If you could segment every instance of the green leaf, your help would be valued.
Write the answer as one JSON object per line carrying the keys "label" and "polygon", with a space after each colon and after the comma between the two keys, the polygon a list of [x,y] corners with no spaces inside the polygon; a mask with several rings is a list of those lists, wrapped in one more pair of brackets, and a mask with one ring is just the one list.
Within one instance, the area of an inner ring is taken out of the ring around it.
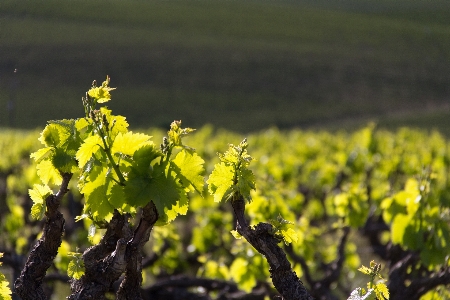
{"label": "green leaf", "polygon": [[183,147],[184,148],[189,149],[189,147],[184,146],[182,143],[182,137],[187,135],[192,132],[196,130],[195,129],[189,128],[181,128],[181,121],[175,121],[170,124],[170,129],[168,132],[169,141],[175,146]]}
{"label": "green leaf", "polygon": [[251,201],[250,191],[255,189],[255,182],[256,180],[254,175],[252,171],[247,169],[242,169],[238,170],[238,182],[237,186],[240,193],[248,203],[249,202]]}
{"label": "green leaf", "polygon": [[39,149],[35,152],[34,152],[29,156],[32,158],[38,163],[52,154],[53,150],[53,148],[51,147],[47,147]]}
{"label": "green leaf", "polygon": [[43,185],[35,184],[33,187],[33,189],[29,189],[29,193],[30,197],[34,202],[43,203],[44,203],[46,198],[50,195],[54,193],[52,191],[47,185]]}
{"label": "green leaf", "polygon": [[144,206],[151,201],[153,201],[158,211],[159,217],[157,224],[166,224],[170,218],[167,214],[172,208],[176,208],[177,203],[180,198],[179,188],[174,177],[173,177],[172,173],[164,164],[160,165],[159,164],[154,166],[153,170],[152,177],[142,176],[129,177],[124,188],[127,203],[135,207],[140,207]]}
{"label": "green leaf", "polygon": [[160,224],[164,225],[164,223],[169,223],[173,221],[178,215],[186,215],[187,211],[188,211],[189,203],[188,198],[186,193],[181,190],[177,190],[180,192],[180,196],[178,202],[177,200],[176,204],[166,210],[167,219],[168,220],[163,223],[161,222],[156,224]]}
{"label": "green leaf", "polygon": [[119,132],[115,138],[113,144],[111,151],[113,155],[117,153],[133,156],[136,151],[144,146],[152,146],[153,142],[150,141],[151,137],[147,135],[138,133],[136,134],[131,132],[123,133]]}
{"label": "green leaf", "polygon": [[102,84],[100,87],[93,86],[88,92],[88,94],[91,98],[95,99],[97,103],[102,103],[110,101],[111,99],[110,91],[115,90],[115,88],[113,88],[109,87],[109,84],[110,80],[108,76],[107,78]]}
{"label": "green leaf", "polygon": [[219,154],[219,157],[221,161],[226,163],[229,164],[235,165],[236,167],[240,164],[244,168],[248,166],[253,159],[248,153],[247,150],[248,144],[246,139],[244,139],[237,147],[232,144],[229,145],[229,149],[223,154]]}
{"label": "green leaf", "polygon": [[136,212],[136,208],[132,206],[128,203],[125,201],[126,197],[125,195],[124,188],[118,184],[115,184],[115,182],[111,182],[111,183],[108,187],[107,191],[107,195],[109,203],[120,212],[123,213],[134,213]]}
{"label": "green leaf", "polygon": [[298,240],[298,236],[296,232],[291,228],[289,228],[285,230],[280,230],[280,232],[286,245],[287,245],[290,243],[299,241]]}
{"label": "green leaf", "polygon": [[[162,154],[156,150],[153,145],[145,145],[135,152],[133,156],[133,160],[131,168],[131,173],[137,176],[147,176],[149,179],[152,172],[153,168],[151,165],[151,162],[158,157],[162,156]],[[129,175],[132,176],[134,175]]]}
{"label": "green leaf", "polygon": [[294,224],[294,223],[287,220],[283,219],[281,215],[279,215],[276,220],[271,219],[269,222],[272,226],[274,226],[273,230],[274,230],[273,234],[278,238],[283,239],[284,243],[287,245],[290,243],[299,241],[298,240],[298,234],[291,228],[289,228],[289,226]]}
{"label": "green leaf", "polygon": [[86,164],[97,151],[101,148],[102,148],[102,142],[101,138],[97,135],[93,135],[84,140],[84,142],[80,147],[76,154],[76,159],[78,160],[78,164],[80,168],[84,168]]}
{"label": "green leaf", "polygon": [[389,291],[386,285],[387,284],[381,283],[377,283],[375,287],[375,291],[377,298],[377,299],[384,300],[384,299],[388,300],[389,298]]}
{"label": "green leaf", "polygon": [[120,133],[125,133],[129,130],[127,129],[129,125],[127,122],[125,117],[121,116],[116,116],[111,114],[112,111],[108,109],[105,107],[101,107],[100,110],[101,114],[106,116],[107,120],[110,125],[110,136],[112,140]]}
{"label": "green leaf", "polygon": [[0,274],[0,300],[10,300],[12,299],[11,295],[12,293],[10,288],[9,287],[9,283],[5,276],[1,273]]}
{"label": "green leaf", "polygon": [[46,206],[45,201],[47,197],[53,194],[52,190],[46,185],[42,185],[36,184],[33,187],[33,189],[29,189],[29,194],[34,203],[31,209],[31,215],[33,219],[38,220],[42,219],[44,215],[46,210]]}
{"label": "green leaf", "polygon": [[62,182],[62,177],[60,173],[53,165],[51,161],[46,160],[42,160],[36,167],[37,169],[37,173],[42,182],[47,185],[51,183],[55,184],[56,185],[60,185]]}
{"label": "green leaf", "polygon": [[411,216],[406,215],[402,214],[397,214],[399,215],[396,215],[392,223],[391,229],[392,237],[392,242],[396,244],[403,244],[404,240],[405,232],[406,228],[408,227],[411,220]]}
{"label": "green leaf", "polygon": [[209,177],[207,181],[208,187],[209,192],[214,196],[214,202],[220,202],[224,200],[229,200],[232,195],[232,191],[234,175],[234,171],[233,167],[226,164],[222,162],[217,164],[216,164],[213,171]]}
{"label": "green leaf", "polygon": [[214,196],[214,200],[217,202],[229,200],[237,193],[241,196],[248,202],[251,200],[250,191],[255,188],[255,178],[253,174],[247,167],[253,158],[248,154],[246,149],[248,145],[245,138],[238,146],[230,145],[228,150],[223,154],[219,154],[219,156],[221,163],[215,165],[214,169],[207,182],[209,192]]}
{"label": "green leaf", "polygon": [[65,150],[59,148],[57,149],[56,149],[51,159],[53,166],[58,170],[65,173],[72,173],[76,171],[77,167],[77,166],[75,159],[74,160],[75,152],[73,152]]}
{"label": "green leaf", "polygon": [[82,254],[81,253],[77,253],[69,252],[68,254],[71,258],[71,259],[68,265],[67,273],[69,277],[79,280],[84,274],[85,272],[84,262],[82,258]]}
{"label": "green leaf", "polygon": [[368,275],[372,274],[372,270],[370,268],[363,266],[359,268],[358,271],[362,272],[364,274]]}
{"label": "green leaf", "polygon": [[105,220],[108,222],[112,219],[114,208],[109,202],[107,197],[108,185],[110,180],[113,180],[108,175],[108,168],[103,168],[99,175],[94,180],[86,182],[82,188],[80,192],[84,194],[85,200],[85,210],[90,211],[92,215],[95,220]]}
{"label": "green leaf", "polygon": [[195,190],[201,195],[204,188],[204,179],[203,175],[205,170],[204,169],[204,160],[199,156],[197,154],[187,150],[181,150],[172,161],[176,167],[174,169],[181,181],[183,185],[191,190]]}
{"label": "green leaf", "polygon": [[62,128],[55,124],[48,124],[44,129],[41,134],[39,141],[44,145],[48,147],[56,148],[60,145],[61,141],[61,135],[64,135],[65,132]]}
{"label": "green leaf", "polygon": [[79,145],[79,141],[77,138],[77,133],[75,125],[75,120],[68,120],[57,120],[49,121],[49,123],[42,132],[39,139],[42,143],[48,147],[57,148],[61,148],[67,150],[75,150]]}

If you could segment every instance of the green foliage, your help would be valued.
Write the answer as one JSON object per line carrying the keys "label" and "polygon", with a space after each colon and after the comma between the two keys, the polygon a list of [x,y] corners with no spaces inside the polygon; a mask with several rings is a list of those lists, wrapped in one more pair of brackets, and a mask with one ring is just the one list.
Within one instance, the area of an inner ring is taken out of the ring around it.
{"label": "green foliage", "polygon": [[[8,285],[9,285],[9,283],[5,276],[1,273],[0,274],[0,300],[11,300],[11,291]],[[3,253],[0,253],[0,258],[4,257],[3,256]],[[0,267],[2,265],[1,261],[0,263]]]}
{"label": "green foliage", "polygon": [[80,279],[84,274],[85,271],[84,266],[84,262],[82,258],[82,253],[68,252],[67,255],[71,258],[68,264],[67,269],[67,275],[72,278],[76,279]]}
{"label": "green foliage", "polygon": [[51,195],[52,195],[52,191],[47,185],[43,185],[35,184],[32,189],[29,190],[29,194],[32,201],[33,199],[33,205],[31,209],[31,215],[33,219],[38,220],[42,219],[44,215],[46,208],[46,198]]}
{"label": "green foliage", "polygon": [[[363,266],[357,270],[362,273],[369,276],[370,280],[367,284],[369,291],[373,290],[375,297],[374,299],[381,300],[389,300],[389,292],[387,287],[385,283],[381,282],[375,283],[375,278],[378,277],[383,281],[383,277],[380,275],[381,265],[374,262],[376,261],[370,261],[370,267]],[[365,295],[364,289],[360,289],[360,295]]]}
{"label": "green foliage", "polygon": [[[67,254],[73,248],[83,249],[98,242],[103,232],[101,228],[115,210],[132,215],[150,200],[154,202],[162,216],[159,224],[170,224],[153,229],[151,243],[145,247],[145,253],[161,253],[161,258],[144,272],[145,285],[150,285],[163,275],[186,273],[234,281],[247,291],[270,280],[265,260],[245,241],[233,238],[233,217],[226,202],[239,193],[247,194],[246,212],[254,224],[273,218],[274,234],[286,242],[296,234],[298,242],[289,244],[289,249],[304,259],[313,278],[321,278],[324,266],[337,260],[342,228],[352,228],[343,252],[343,267],[337,286],[360,280],[361,255],[368,256],[360,229],[370,219],[386,223],[386,230],[379,235],[381,244],[392,242],[404,249],[420,253],[421,260],[408,271],[412,279],[426,268],[432,272],[449,265],[444,254],[448,243],[450,200],[448,173],[450,154],[447,140],[435,132],[430,133],[405,128],[396,132],[389,132],[370,126],[354,132],[314,132],[295,130],[283,132],[272,129],[249,136],[252,144],[240,148],[241,135],[205,127],[197,131],[182,128],[180,122],[173,122],[168,133],[153,129],[140,133],[129,130],[125,117],[114,115],[110,109],[87,106],[85,118],[50,122],[40,136],[41,147],[36,143],[19,141],[36,140],[36,133],[22,136],[20,140],[11,138],[12,146],[1,148],[12,163],[2,165],[7,175],[0,174],[7,192],[6,202],[7,214],[1,214],[2,246],[24,253],[28,250],[28,237],[38,232],[37,223],[28,219],[23,207],[30,207],[29,198],[33,201],[32,215],[39,220],[45,212],[45,199],[54,191],[63,171],[73,171],[75,176],[69,188],[73,198],[83,204],[78,228],[66,235],[54,265],[61,271],[68,271],[71,258],[72,277],[82,274],[82,264]],[[381,285],[373,280],[372,286],[355,292],[351,299],[387,298]],[[445,299],[449,297],[445,286],[440,286],[425,294],[422,299]],[[203,173],[206,168],[213,175],[207,180],[209,193],[204,193]],[[304,274],[303,267],[292,258],[292,266],[301,279]],[[216,156],[230,141],[234,143],[224,155]],[[22,158],[29,152],[33,152],[31,161]],[[69,207],[66,198],[63,203],[66,215]],[[340,298],[345,296],[336,289],[334,293]],[[259,160],[249,159],[247,151]],[[153,140],[163,140],[159,147]],[[7,149],[22,154],[17,157]],[[185,145],[197,145],[196,150]],[[244,185],[238,185],[239,179],[243,179]],[[74,226],[67,220],[67,228]],[[253,189],[258,179],[258,190]],[[288,235],[283,239],[283,229]],[[370,273],[371,267],[363,270]]]}
{"label": "green foliage", "polygon": [[219,154],[220,163],[216,164],[207,182],[210,194],[214,195],[214,200],[218,202],[231,200],[232,201],[236,199],[235,197],[242,196],[245,201],[250,202],[251,200],[250,191],[255,189],[255,177],[252,171],[247,168],[253,159],[247,152],[248,143],[245,138],[237,147],[230,143],[229,148],[224,154]]}
{"label": "green foliage", "polygon": [[95,81],[83,100],[85,117],[74,120],[50,121],[42,133],[40,140],[44,147],[30,155],[37,163],[38,174],[45,186],[37,185],[30,191],[34,204],[31,215],[35,218],[40,218],[45,210],[44,201],[51,191],[46,184],[60,184],[62,179],[61,174],[79,172],[78,188],[84,196],[84,216],[88,216],[97,222],[111,220],[114,210],[124,213],[134,213],[152,200],[156,206],[159,216],[158,224],[166,224],[174,220],[178,214],[186,214],[188,202],[187,195],[188,191],[201,193],[203,189],[203,160],[196,154],[195,150],[182,144],[182,138],[194,130],[189,128],[181,128],[181,121],[173,122],[168,133],[169,139],[164,140],[161,149],[157,148],[149,135],[129,131],[125,117],[112,115],[112,111],[104,107],[96,108],[97,105],[111,100],[111,91],[115,89],[109,86],[110,80],[108,76],[99,88]]}
{"label": "green foliage", "polygon": [[405,184],[404,189],[383,200],[380,207],[385,208],[383,215],[386,220],[391,223],[391,234],[393,243],[401,245],[405,248],[419,251],[424,264],[432,268],[441,264],[446,258],[448,254],[448,242],[450,239],[450,207],[440,202],[439,198],[442,192],[436,187],[439,182],[437,176],[428,169],[419,174],[414,178],[409,178]]}
{"label": "green foliage", "polygon": [[281,217],[281,215],[279,215],[276,220],[269,220],[269,223],[273,226],[272,229],[272,233],[273,235],[281,240],[283,240],[286,245],[292,242],[297,242],[298,240],[298,236],[296,232],[291,228],[290,229],[289,225],[294,225],[294,223],[286,220]]}

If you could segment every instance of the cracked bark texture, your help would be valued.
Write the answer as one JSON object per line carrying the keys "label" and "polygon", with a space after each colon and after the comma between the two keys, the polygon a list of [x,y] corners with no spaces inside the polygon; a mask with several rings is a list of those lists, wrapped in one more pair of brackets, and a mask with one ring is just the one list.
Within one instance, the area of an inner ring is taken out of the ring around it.
{"label": "cracked bark texture", "polygon": [[105,234],[101,240],[100,243],[87,249],[83,254],[83,258],[85,266],[85,274],[78,280],[72,280],[71,285],[72,293],[68,299],[76,300],[85,299],[106,299],[104,294],[110,290],[112,285],[121,275],[124,271],[126,266],[125,256],[127,241],[123,236],[131,236],[131,231],[128,226],[127,216],[119,214],[116,210],[110,223],[109,223]]}
{"label": "cracked bark texture", "polygon": [[48,269],[52,264],[54,259],[58,253],[58,249],[61,244],[65,221],[63,216],[58,210],[63,197],[68,191],[68,184],[72,176],[70,173],[62,173],[63,180],[60,189],[56,195],[51,195],[46,198],[46,204],[45,223],[43,229],[43,234],[31,251],[19,278],[15,282],[15,292],[24,300],[43,300],[47,298],[42,286],[43,280]]}
{"label": "cracked bark texture", "polygon": [[143,209],[142,217],[139,224],[134,233],[133,239],[129,243],[127,249],[127,256],[125,277],[121,284],[117,293],[117,300],[142,300],[140,289],[142,282],[142,257],[141,252],[144,245],[149,239],[152,228],[158,219],[158,215],[156,207],[153,202],[149,202]]}
{"label": "cracked bark texture", "polygon": [[128,220],[128,216],[119,214],[116,210],[111,221],[108,225],[106,233],[98,245],[93,246],[87,249],[83,254],[83,258],[85,266],[85,274],[78,280],[73,280],[71,283],[72,294],[67,298],[71,300],[79,300],[94,299],[99,300],[106,299],[105,293],[113,291],[113,284],[125,273],[124,277],[115,298],[125,300],[141,300],[140,288],[142,281],[142,256],[141,251],[143,246],[149,239],[151,231],[158,218],[156,208],[152,201],[143,208],[143,212],[139,224],[133,233],[130,227]]}
{"label": "cracked bark texture", "polygon": [[232,205],[237,221],[237,231],[261,254],[265,257],[270,267],[269,272],[270,272],[273,284],[284,300],[312,300],[313,298],[308,292],[296,274],[292,269],[289,261],[283,249],[278,246],[279,241],[269,233],[273,225],[266,223],[260,223],[253,228],[247,225],[244,214],[245,210],[245,202],[241,196],[239,198],[232,200]]}

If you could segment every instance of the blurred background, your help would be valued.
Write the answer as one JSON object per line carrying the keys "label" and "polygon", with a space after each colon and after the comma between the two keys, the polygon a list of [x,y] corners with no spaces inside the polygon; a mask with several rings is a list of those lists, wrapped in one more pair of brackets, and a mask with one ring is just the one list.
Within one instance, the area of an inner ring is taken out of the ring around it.
{"label": "blurred background", "polygon": [[109,106],[114,113],[126,116],[132,127],[166,127],[174,120],[182,119],[183,125],[196,128],[208,124],[243,133],[252,132],[275,126],[281,129],[300,128],[353,129],[374,121],[382,127],[412,126],[430,129],[435,128],[450,137],[450,0],[328,0],[230,1],[185,0],[181,1],[107,0],[90,1],[84,0],[9,1],[1,0],[0,5],[0,127],[31,128],[44,127],[47,120],[79,117],[84,115],[81,99],[95,78],[99,84],[109,75],[112,87],[117,87]]}

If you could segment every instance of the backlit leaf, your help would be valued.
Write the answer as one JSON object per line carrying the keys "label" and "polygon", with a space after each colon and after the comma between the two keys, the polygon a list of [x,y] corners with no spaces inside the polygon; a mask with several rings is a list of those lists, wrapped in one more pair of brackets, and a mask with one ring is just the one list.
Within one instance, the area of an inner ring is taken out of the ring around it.
{"label": "backlit leaf", "polygon": [[84,261],[83,263],[82,255],[79,253],[71,253],[70,251],[69,256],[71,256],[71,259],[68,265],[67,273],[69,277],[79,280],[84,274],[85,272]]}
{"label": "backlit leaf", "polygon": [[113,216],[114,208],[108,200],[107,196],[107,192],[109,180],[113,180],[107,176],[108,170],[109,169],[103,168],[101,172],[95,179],[96,180],[86,182],[82,188],[81,192],[85,195],[85,209],[91,212],[92,216],[97,220],[105,220],[109,222]]}
{"label": "backlit leaf", "polygon": [[238,170],[238,182],[237,186],[240,193],[248,203],[252,200],[250,194],[251,190],[255,190],[255,177],[252,171],[248,169],[242,169]]}
{"label": "backlit leaf", "polygon": [[51,153],[52,153],[53,149],[52,147],[47,147],[39,149],[35,152],[34,152],[29,156],[32,158],[38,163],[43,159],[47,158]]}
{"label": "backlit leaf", "polygon": [[42,182],[47,185],[50,184],[60,185],[62,182],[62,177],[59,171],[55,168],[51,162],[51,161],[46,160],[42,160],[36,167],[37,169],[37,173]]}
{"label": "backlit leaf", "polygon": [[132,156],[137,150],[146,145],[153,145],[153,142],[150,141],[151,137],[147,135],[138,133],[134,133],[130,132],[124,133],[119,132],[117,136],[115,137],[113,145],[111,150],[112,154],[119,153]]}
{"label": "backlit leaf", "polygon": [[204,187],[204,179],[203,175],[204,171],[204,160],[199,156],[197,154],[187,150],[181,150],[177,155],[172,161],[176,166],[175,170],[182,181],[183,186],[188,187],[196,191],[201,195]]}
{"label": "backlit leaf", "polygon": [[381,283],[377,283],[376,286],[375,290],[377,298],[381,300],[385,300],[384,299],[388,300],[389,298],[389,291],[386,285],[387,284]]}
{"label": "backlit leaf", "polygon": [[408,226],[411,219],[411,217],[407,215],[401,214],[397,214],[399,215],[396,215],[392,223],[391,229],[392,237],[392,242],[396,244],[402,244],[404,239],[405,231],[406,227]]}
{"label": "backlit leaf", "polygon": [[9,287],[9,283],[5,276],[1,273],[0,274],[0,300],[10,300],[12,299],[11,295],[12,293]]}
{"label": "backlit leaf", "polygon": [[234,171],[232,166],[228,166],[222,162],[217,164],[216,164],[213,171],[209,177],[207,181],[210,194],[214,195],[214,202],[220,202],[224,200],[228,200],[231,195],[233,185]]}
{"label": "backlit leaf", "polygon": [[102,146],[102,142],[101,138],[97,135],[93,135],[84,140],[84,142],[80,147],[76,154],[76,159],[78,160],[78,164],[80,168],[84,168],[85,165],[91,158]]}

